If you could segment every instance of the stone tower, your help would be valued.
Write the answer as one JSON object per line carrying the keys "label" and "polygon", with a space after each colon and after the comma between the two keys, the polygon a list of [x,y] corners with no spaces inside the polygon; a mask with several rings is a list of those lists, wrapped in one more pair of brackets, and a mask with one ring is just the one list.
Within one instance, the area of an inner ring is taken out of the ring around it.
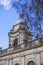
{"label": "stone tower", "polygon": [[22,48],[29,44],[29,43],[32,39],[32,35],[30,31],[29,32],[29,28],[24,20],[24,19],[21,18],[19,21],[19,23],[13,26],[14,27],[10,30],[9,35],[9,48],[15,47],[13,48],[17,47],[15,48],[19,47],[17,45],[21,46],[21,48]]}

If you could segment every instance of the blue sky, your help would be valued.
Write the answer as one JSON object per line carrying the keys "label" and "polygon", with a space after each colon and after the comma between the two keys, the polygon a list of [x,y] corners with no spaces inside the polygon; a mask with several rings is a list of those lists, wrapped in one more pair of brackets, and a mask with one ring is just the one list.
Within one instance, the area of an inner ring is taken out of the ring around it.
{"label": "blue sky", "polygon": [[18,13],[15,11],[17,10],[12,7],[9,9],[8,10],[6,9],[1,5],[0,6],[0,46],[4,47],[2,48],[4,49],[8,47],[9,42],[7,41],[9,41],[8,37],[8,33],[14,24],[16,24],[19,16],[18,17]]}

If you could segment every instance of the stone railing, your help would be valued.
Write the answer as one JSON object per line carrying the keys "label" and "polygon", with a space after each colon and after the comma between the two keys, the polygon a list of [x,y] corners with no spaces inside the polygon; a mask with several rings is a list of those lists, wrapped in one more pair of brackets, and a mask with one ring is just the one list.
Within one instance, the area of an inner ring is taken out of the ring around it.
{"label": "stone railing", "polygon": [[21,44],[11,48],[3,49],[5,50],[0,50],[0,55],[7,54],[14,52],[23,50],[28,49],[30,49],[38,47],[43,46],[43,39],[41,42],[40,39],[38,39],[36,40],[30,41],[27,46],[25,44]]}
{"label": "stone railing", "polygon": [[6,54],[8,49],[3,49],[5,50],[0,50],[0,56],[2,54]]}

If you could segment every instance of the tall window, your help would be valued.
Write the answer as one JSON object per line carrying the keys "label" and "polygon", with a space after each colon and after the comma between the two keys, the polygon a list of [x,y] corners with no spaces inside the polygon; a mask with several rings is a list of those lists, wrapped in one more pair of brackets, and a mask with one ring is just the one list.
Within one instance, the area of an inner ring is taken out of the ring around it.
{"label": "tall window", "polygon": [[18,63],[14,64],[17,65],[21,65]]}
{"label": "tall window", "polygon": [[14,41],[14,46],[13,44],[14,48],[16,45],[17,47],[18,41],[17,37]]}
{"label": "tall window", "polygon": [[30,61],[30,63],[29,61],[27,65],[34,65],[36,64],[32,61]]}

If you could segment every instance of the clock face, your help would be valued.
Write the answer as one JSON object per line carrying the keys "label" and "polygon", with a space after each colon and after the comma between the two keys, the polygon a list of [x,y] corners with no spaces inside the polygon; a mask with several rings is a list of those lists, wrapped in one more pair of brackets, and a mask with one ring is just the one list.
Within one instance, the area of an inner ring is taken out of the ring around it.
{"label": "clock face", "polygon": [[19,25],[16,25],[14,28],[15,33],[19,28]]}

